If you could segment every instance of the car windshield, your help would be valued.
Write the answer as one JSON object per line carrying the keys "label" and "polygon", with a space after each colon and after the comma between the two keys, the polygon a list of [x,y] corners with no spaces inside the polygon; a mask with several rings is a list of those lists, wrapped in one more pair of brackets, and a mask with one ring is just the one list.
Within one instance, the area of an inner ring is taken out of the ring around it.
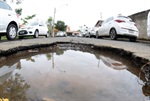
{"label": "car windshield", "polygon": [[128,21],[133,22],[132,19],[126,16],[118,16],[118,18],[124,20]]}
{"label": "car windshield", "polygon": [[28,25],[32,26],[37,26],[38,24],[38,22],[33,22]]}

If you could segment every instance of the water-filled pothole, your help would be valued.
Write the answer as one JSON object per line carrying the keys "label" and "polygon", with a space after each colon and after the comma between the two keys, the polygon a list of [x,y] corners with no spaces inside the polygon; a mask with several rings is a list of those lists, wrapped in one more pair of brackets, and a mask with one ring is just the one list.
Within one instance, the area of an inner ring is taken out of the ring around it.
{"label": "water-filled pothole", "polygon": [[[95,50],[87,46],[77,45],[65,45],[59,44],[54,47],[46,47],[48,48],[30,50],[22,52],[18,52],[17,54],[6,57],[1,58],[0,79],[0,98],[7,98],[11,101],[102,101],[106,100],[110,101],[131,100],[129,101],[138,100],[148,100],[150,94],[148,88],[145,87],[144,82],[146,81],[140,70],[130,61],[124,58],[120,57],[115,54],[112,54],[112,52],[107,52],[103,51]],[[138,78],[140,73],[140,79]]]}

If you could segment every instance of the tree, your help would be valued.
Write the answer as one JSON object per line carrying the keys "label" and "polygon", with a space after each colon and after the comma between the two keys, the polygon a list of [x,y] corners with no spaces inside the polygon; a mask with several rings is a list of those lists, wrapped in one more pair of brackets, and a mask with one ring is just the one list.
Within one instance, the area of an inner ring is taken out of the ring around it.
{"label": "tree", "polygon": [[33,14],[33,15],[25,17],[26,18],[21,18],[21,19],[23,22],[23,24],[27,24],[29,20],[33,19],[36,15],[37,14]]}
{"label": "tree", "polygon": [[65,22],[58,20],[60,21],[57,21],[56,25],[55,23],[55,28],[59,30],[60,31],[66,31],[67,24],[66,26],[65,23]]}
{"label": "tree", "polygon": [[15,11],[19,16],[22,15],[22,8],[19,8],[15,9]]}
{"label": "tree", "polygon": [[52,33],[52,22],[53,20],[51,16],[47,19],[47,26],[50,33]]}
{"label": "tree", "polygon": [[10,76],[6,81],[0,84],[0,97],[2,97],[10,99],[12,101],[27,101],[27,97],[26,94],[27,90],[31,87],[30,86],[28,83],[27,84],[23,77],[21,77],[21,75],[17,73],[13,76]]}
{"label": "tree", "polygon": [[7,2],[8,2],[8,1],[12,3],[16,3],[17,5],[22,3],[23,0],[3,0],[1,1]]}

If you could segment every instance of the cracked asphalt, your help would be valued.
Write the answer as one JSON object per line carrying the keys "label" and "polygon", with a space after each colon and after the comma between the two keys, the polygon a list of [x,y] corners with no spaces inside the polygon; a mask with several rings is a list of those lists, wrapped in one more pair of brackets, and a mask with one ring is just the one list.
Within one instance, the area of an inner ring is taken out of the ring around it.
{"label": "cracked asphalt", "polygon": [[0,41],[0,51],[5,51],[16,48],[16,47],[23,46],[29,46],[41,44],[50,44],[58,42],[67,42],[76,43],[87,44],[91,44],[97,46],[110,47],[119,49],[123,49],[123,50],[131,52],[136,56],[143,58],[149,61],[150,61],[150,42],[146,43],[140,42],[130,42],[126,40],[116,40],[102,39],[88,38],[72,37],[50,37],[48,38],[42,37],[34,39],[26,39],[11,41]]}

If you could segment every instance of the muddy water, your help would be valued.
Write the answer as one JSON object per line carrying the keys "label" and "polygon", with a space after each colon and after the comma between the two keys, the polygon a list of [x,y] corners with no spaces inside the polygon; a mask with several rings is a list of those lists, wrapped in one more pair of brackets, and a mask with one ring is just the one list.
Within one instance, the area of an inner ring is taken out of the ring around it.
{"label": "muddy water", "polygon": [[140,70],[136,68],[134,64],[129,60],[120,57],[108,52],[103,52],[83,47],[68,48],[59,46],[59,47],[52,49],[41,50],[37,49],[19,53],[17,55],[8,57],[4,57],[0,60],[6,60],[1,64],[0,73],[0,98],[7,98],[11,101],[123,101],[143,101],[149,99],[149,93],[143,91],[147,91],[147,89],[143,90],[145,80],[143,76],[139,77]]}

